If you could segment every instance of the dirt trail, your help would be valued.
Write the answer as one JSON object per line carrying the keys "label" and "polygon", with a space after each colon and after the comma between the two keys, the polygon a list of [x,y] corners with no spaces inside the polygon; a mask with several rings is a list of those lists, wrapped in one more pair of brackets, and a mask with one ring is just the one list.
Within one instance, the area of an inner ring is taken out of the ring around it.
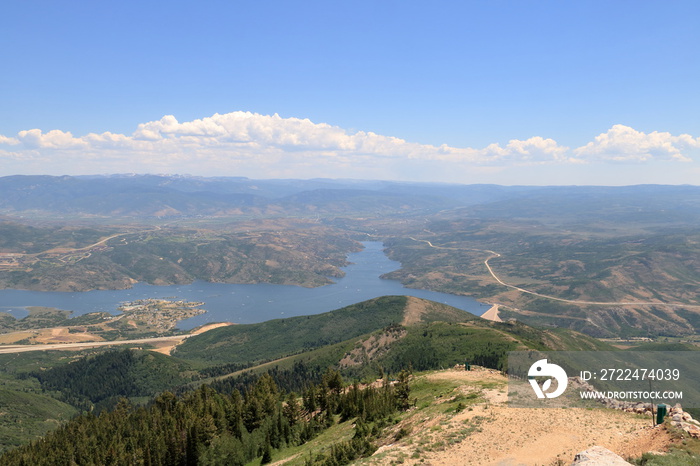
{"label": "dirt trail", "polygon": [[[499,384],[497,388],[483,389],[482,394],[487,399],[455,415],[438,418],[406,421],[413,427],[411,435],[396,443],[381,447],[374,457],[361,463],[388,464],[400,459],[403,464],[506,466],[532,465],[569,464],[577,453],[596,445],[610,449],[625,458],[641,456],[644,452],[666,450],[672,439],[662,425],[653,429],[650,418],[604,408],[598,409],[546,409],[514,408],[505,406],[507,378],[494,371],[482,370],[471,371],[448,370],[426,376],[433,380],[448,380],[461,382],[460,390],[469,391],[480,383],[491,382]],[[473,425],[473,430],[465,434],[465,428]]]}
{"label": "dirt trail", "polygon": [[[650,450],[663,450],[670,442],[670,436],[660,427],[653,430],[648,419],[639,419],[622,412],[610,410],[560,409],[553,410],[513,408],[494,406],[488,410],[487,420],[481,424],[481,431],[473,434],[464,441],[447,450],[428,457],[432,465],[472,464],[477,465],[523,465],[550,464],[562,459],[567,464],[573,460],[576,453],[596,445],[610,449],[623,457],[637,457]],[[457,422],[469,419],[467,414],[455,417]]]}

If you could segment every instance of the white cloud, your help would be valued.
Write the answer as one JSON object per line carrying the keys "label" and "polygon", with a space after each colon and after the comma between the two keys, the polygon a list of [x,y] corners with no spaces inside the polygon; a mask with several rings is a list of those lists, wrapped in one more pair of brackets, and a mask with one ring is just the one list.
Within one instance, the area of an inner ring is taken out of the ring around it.
{"label": "white cloud", "polygon": [[181,123],[171,114],[158,120],[140,124],[131,136],[108,132],[75,137],[69,132],[52,130],[45,133],[38,129],[19,132],[16,137],[0,136],[0,143],[10,149],[0,153],[1,175],[16,173],[18,162],[27,161],[25,173],[63,173],[74,174],[120,172],[163,172],[208,175],[241,175],[253,177],[325,177],[408,178],[412,171],[417,179],[426,174],[445,173],[445,179],[462,172],[491,173],[507,167],[569,166],[584,163],[601,163],[608,161],[642,163],[654,160],[690,162],[700,148],[700,139],[687,135],[674,136],[669,133],[643,133],[622,125],[616,125],[587,144],[573,150],[551,139],[537,136],[524,140],[512,140],[504,145],[494,143],[483,148],[463,148],[412,143],[399,138],[362,131],[351,133],[339,127],[297,118],[283,118],[278,115],[263,115],[247,112],[232,112]]}
{"label": "white cloud", "polygon": [[11,145],[15,145],[19,144],[19,140],[15,138],[5,137],[7,136],[0,135],[0,144]]}
{"label": "white cloud", "polygon": [[625,162],[642,162],[652,160],[671,160],[685,162],[689,162],[693,159],[689,155],[700,149],[700,138],[695,139],[691,136],[686,134],[674,136],[667,132],[654,132],[646,134],[624,125],[614,125],[610,130],[597,136],[595,140],[579,148],[574,151],[577,156],[590,160],[598,159]]}
{"label": "white cloud", "polygon": [[52,130],[44,134],[40,129],[32,129],[30,130],[21,131],[17,134],[19,140],[26,148],[67,149],[84,148],[88,147],[88,143],[84,139],[78,138],[74,138],[70,132],[64,132],[60,130]]}
{"label": "white cloud", "polygon": [[558,147],[554,140],[537,137],[524,141],[512,140],[505,148],[490,146],[482,150],[454,148],[447,146],[438,147],[408,142],[399,138],[361,131],[351,134],[341,128],[323,123],[317,124],[307,119],[283,118],[276,114],[271,116],[242,112],[227,113],[180,124],[173,115],[166,116],[157,121],[140,124],[132,137],[136,140],[156,142],[173,141],[205,147],[233,147],[240,148],[248,143],[257,149],[261,147],[275,148],[290,153],[304,153],[308,155],[317,155],[322,152],[327,156],[359,154],[398,158],[465,161],[488,163],[501,158],[521,158],[525,160],[557,159],[567,148]]}

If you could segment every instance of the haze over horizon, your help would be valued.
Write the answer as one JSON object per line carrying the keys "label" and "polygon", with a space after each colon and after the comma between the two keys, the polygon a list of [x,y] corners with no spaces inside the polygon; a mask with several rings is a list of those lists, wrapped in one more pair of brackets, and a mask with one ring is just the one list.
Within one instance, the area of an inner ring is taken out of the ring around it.
{"label": "haze over horizon", "polygon": [[420,2],[355,2],[341,5],[322,2],[221,2],[146,4],[129,1],[114,5],[30,1],[6,5],[6,24],[1,33],[5,73],[0,74],[3,102],[0,106],[0,176],[19,174],[78,175],[135,172],[266,178],[344,178],[515,185],[583,185],[698,184],[700,172],[700,58],[697,2],[589,2],[578,4],[555,2],[441,2],[428,6]]}

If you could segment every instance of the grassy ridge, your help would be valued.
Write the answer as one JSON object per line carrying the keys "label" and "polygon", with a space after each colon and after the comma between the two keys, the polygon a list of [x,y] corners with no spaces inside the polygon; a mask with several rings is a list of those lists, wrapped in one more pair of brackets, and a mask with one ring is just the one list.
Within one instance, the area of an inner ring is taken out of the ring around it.
{"label": "grassy ridge", "polygon": [[[230,326],[212,330],[198,336],[190,338],[177,348],[175,355],[183,359],[212,363],[245,363],[270,360],[342,342],[402,322],[406,316],[408,300],[407,296],[386,296],[351,305],[334,311],[315,315],[278,319],[256,324]],[[462,322],[478,319],[471,314],[449,306],[418,300],[423,308],[416,311],[416,318],[425,321]]]}
{"label": "grassy ridge", "polygon": [[196,374],[187,363],[158,353],[125,349],[121,350],[110,350],[97,355],[76,360],[76,361],[33,374],[40,382],[43,389],[61,392],[60,398],[74,406],[87,410],[101,409],[115,405],[120,397],[136,398],[143,397],[150,398],[165,390],[186,384],[191,381],[192,376]]}
{"label": "grassy ridge", "polygon": [[[414,298],[398,297],[383,297],[324,314],[271,321],[259,324],[221,328],[191,339],[180,347],[176,356],[214,364],[233,364],[252,363],[252,371],[258,373],[274,370],[292,370],[297,362],[313,368],[337,367],[347,376],[354,378],[373,378],[383,372],[396,373],[409,366],[417,370],[428,370],[448,367],[466,362],[496,368],[503,368],[509,351],[530,349],[545,350],[615,350],[611,345],[567,329],[540,330],[518,322],[501,323],[488,321],[451,307]],[[396,324],[412,313],[414,318],[412,323],[405,325]],[[424,312],[416,317],[415,305],[421,305]]]}
{"label": "grassy ridge", "polygon": [[136,402],[144,402],[165,390],[184,385],[199,375],[190,368],[190,364],[161,354],[145,351],[96,349],[79,352],[53,351],[42,351],[0,355],[0,451],[23,444],[42,436],[58,427],[81,411],[97,411],[111,407],[122,397],[127,397]]}
{"label": "grassy ridge", "polygon": [[[508,352],[535,349],[543,351],[592,351],[596,350],[609,351],[616,350],[612,346],[590,337],[569,330],[543,331],[518,323],[497,323],[481,320],[465,323],[439,322],[426,322],[406,327],[404,336],[391,343],[376,357],[367,356],[359,366],[344,367],[343,373],[353,376],[374,376],[379,370],[391,373],[396,373],[408,367],[418,370],[431,370],[451,367],[457,364],[467,363],[496,368],[504,368]],[[301,355],[306,363],[321,362],[327,364],[335,357],[335,364],[349,352],[360,347],[373,336],[367,335],[353,340]],[[383,330],[373,333],[377,335],[387,331]],[[337,356],[344,349],[344,354]]]}
{"label": "grassy ridge", "polygon": [[[215,381],[225,391],[254,382],[256,375],[272,370],[289,384],[301,387],[330,367],[338,368],[349,379],[374,379],[382,372],[396,373],[408,367],[418,370],[438,369],[466,362],[498,368],[502,366],[509,351],[529,348],[543,350],[612,350],[610,346],[584,335],[564,329],[539,330],[524,324],[491,322],[442,304],[401,296],[389,296],[375,299],[324,314],[273,320],[259,324],[222,327],[191,338],[181,346],[176,358],[142,351],[31,352],[14,355],[0,355],[0,438],[8,440],[0,445],[0,450],[36,438],[72,416],[77,409],[108,408],[122,395],[136,402],[145,402],[160,391]],[[220,379],[228,374],[235,376]]]}
{"label": "grassy ridge", "polygon": [[62,423],[72,418],[78,412],[74,407],[46,395],[12,390],[0,389],[0,451],[26,443],[30,439],[39,437],[58,427]]}
{"label": "grassy ridge", "polygon": [[201,335],[190,338],[177,348],[175,355],[183,359],[206,361],[210,363],[242,363],[269,360],[339,342],[371,332],[402,321],[407,300],[406,296],[392,296],[374,299],[322,314],[273,320],[256,324],[229,326],[211,330]]}

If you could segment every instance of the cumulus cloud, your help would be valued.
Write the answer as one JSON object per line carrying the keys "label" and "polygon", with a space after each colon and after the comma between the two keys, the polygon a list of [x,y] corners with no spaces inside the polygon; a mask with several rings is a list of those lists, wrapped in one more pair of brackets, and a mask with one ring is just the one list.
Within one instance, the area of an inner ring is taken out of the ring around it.
{"label": "cumulus cloud", "polygon": [[503,145],[494,143],[483,148],[465,148],[419,144],[399,138],[361,131],[351,133],[339,127],[297,118],[283,118],[278,115],[263,115],[247,112],[233,112],[180,123],[172,114],[158,120],[139,124],[133,134],[127,135],[108,132],[77,137],[60,130],[43,131],[34,129],[19,132],[16,137],[0,136],[0,143],[6,150],[0,153],[0,162],[14,160],[13,171],[21,160],[44,173],[166,172],[208,175],[242,175],[254,177],[356,177],[391,178],[394,174],[421,170],[455,172],[459,170],[497,170],[503,167],[578,164],[600,161],[642,163],[653,160],[690,162],[700,147],[700,138],[656,132],[646,134],[622,125],[616,125],[584,146],[572,150],[552,139],[538,136],[523,140],[514,139]]}
{"label": "cumulus cloud", "polygon": [[688,162],[692,160],[689,154],[697,152],[700,147],[700,138],[694,138],[686,133],[679,136],[674,136],[667,132],[654,132],[646,134],[624,125],[614,125],[610,130],[597,136],[595,140],[575,150],[575,154],[579,157],[592,160],[598,159],[625,162],[642,162],[652,160],[670,160]]}
{"label": "cumulus cloud", "polygon": [[88,146],[87,142],[81,138],[74,138],[70,132],[65,132],[58,130],[52,130],[46,133],[42,133],[40,129],[32,129],[18,132],[18,139],[25,147],[30,148],[64,149],[85,148]]}
{"label": "cumulus cloud", "polygon": [[469,162],[482,165],[512,163],[520,163],[525,164],[563,162],[567,160],[568,147],[560,145],[552,139],[546,139],[538,136],[523,140],[511,140],[504,146],[494,143],[482,149],[464,148],[454,148],[444,145],[438,147],[439,155],[426,157],[445,161],[462,162]]}
{"label": "cumulus cloud", "polygon": [[19,140],[15,138],[5,137],[7,136],[0,135],[0,144],[10,145],[14,145],[19,144]]}

